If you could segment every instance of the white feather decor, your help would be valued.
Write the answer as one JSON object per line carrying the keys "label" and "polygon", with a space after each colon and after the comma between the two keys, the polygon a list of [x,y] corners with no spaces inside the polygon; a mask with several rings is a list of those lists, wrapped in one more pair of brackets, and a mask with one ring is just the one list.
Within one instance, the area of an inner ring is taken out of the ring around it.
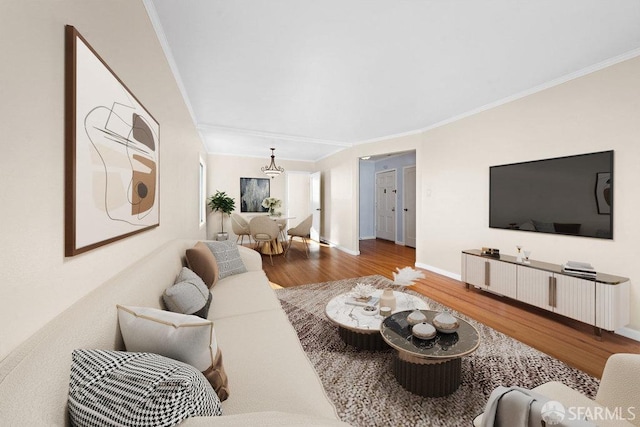
{"label": "white feather decor", "polygon": [[415,280],[420,279],[425,277],[423,273],[414,269],[410,267],[405,267],[401,269],[396,267],[397,273],[393,272],[394,281],[393,284],[400,286],[409,286],[413,285]]}

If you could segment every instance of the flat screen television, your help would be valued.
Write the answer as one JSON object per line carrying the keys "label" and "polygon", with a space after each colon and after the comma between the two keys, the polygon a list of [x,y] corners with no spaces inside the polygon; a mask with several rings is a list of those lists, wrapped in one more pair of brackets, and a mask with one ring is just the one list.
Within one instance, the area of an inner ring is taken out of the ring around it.
{"label": "flat screen television", "polygon": [[494,228],[569,235],[608,239],[613,239],[613,151],[592,153],[496,166],[490,167],[490,201],[489,226]]}

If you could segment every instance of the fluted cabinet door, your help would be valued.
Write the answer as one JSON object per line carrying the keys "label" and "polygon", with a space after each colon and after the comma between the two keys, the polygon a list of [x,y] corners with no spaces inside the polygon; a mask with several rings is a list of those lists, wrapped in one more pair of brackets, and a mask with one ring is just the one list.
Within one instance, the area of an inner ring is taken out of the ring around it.
{"label": "fluted cabinet door", "polygon": [[615,330],[625,326],[629,322],[630,312],[630,282],[626,281],[615,286],[607,285],[602,283],[596,282],[596,299],[597,303],[596,314],[596,326],[608,330]]}
{"label": "fluted cabinet door", "polygon": [[596,324],[595,313],[595,282],[565,275],[556,274],[556,304],[554,312],[580,321],[594,325]]}
{"label": "fluted cabinet door", "polygon": [[486,288],[486,264],[489,260],[476,256],[463,254],[465,264],[465,268],[463,270],[466,276],[462,278],[464,282],[477,287]]}
{"label": "fluted cabinet door", "polygon": [[523,266],[517,266],[517,300],[548,310],[553,311],[550,298],[550,292],[549,279],[554,277],[552,273],[542,270],[535,269]]}
{"label": "fluted cabinet door", "polygon": [[516,266],[512,264],[495,260],[488,260],[490,267],[490,274],[489,272],[490,281],[487,285],[487,290],[505,296],[516,299],[517,289],[517,281]]}

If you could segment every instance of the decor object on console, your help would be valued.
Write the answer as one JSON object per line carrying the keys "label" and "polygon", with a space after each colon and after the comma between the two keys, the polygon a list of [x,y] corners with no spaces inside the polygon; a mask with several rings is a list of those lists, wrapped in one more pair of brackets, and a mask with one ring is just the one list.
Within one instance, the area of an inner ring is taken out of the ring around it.
{"label": "decor object on console", "polygon": [[73,26],[66,26],[65,67],[66,82],[65,101],[65,256],[73,256],[124,238],[159,225],[159,124]]}
{"label": "decor object on console", "polygon": [[275,148],[270,148],[271,152],[271,160],[269,165],[261,168],[262,172],[269,176],[272,179],[284,172],[285,172],[284,168],[276,166],[275,161],[275,153],[274,155]]}
{"label": "decor object on console", "polygon": [[521,245],[517,245],[516,247],[517,251],[516,262],[521,263],[523,262],[522,250],[522,246]]}
{"label": "decor object on console", "polygon": [[221,231],[217,235],[217,240],[228,240],[228,233],[224,232],[224,223],[225,215],[231,214],[235,209],[235,203],[234,199],[229,196],[225,192],[217,190],[215,194],[211,196],[208,200],[208,205],[213,212],[220,212],[221,216]]}

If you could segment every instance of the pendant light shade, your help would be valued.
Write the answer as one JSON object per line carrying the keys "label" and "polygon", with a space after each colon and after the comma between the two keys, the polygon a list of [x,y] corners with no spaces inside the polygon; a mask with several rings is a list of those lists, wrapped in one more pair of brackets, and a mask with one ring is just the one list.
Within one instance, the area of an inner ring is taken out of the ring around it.
{"label": "pendant light shade", "polygon": [[285,171],[284,168],[276,166],[275,161],[275,153],[274,155],[275,148],[270,148],[272,153],[271,154],[271,160],[269,165],[261,168],[262,172],[263,172],[270,177],[273,178],[279,175]]}

